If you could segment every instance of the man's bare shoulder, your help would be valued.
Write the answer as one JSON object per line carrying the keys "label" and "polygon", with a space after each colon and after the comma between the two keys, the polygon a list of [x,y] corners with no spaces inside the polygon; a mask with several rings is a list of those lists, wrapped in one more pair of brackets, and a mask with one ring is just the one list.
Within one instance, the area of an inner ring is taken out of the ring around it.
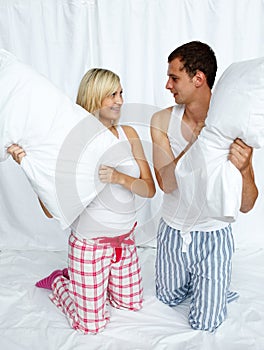
{"label": "man's bare shoulder", "polygon": [[173,107],[168,107],[168,108],[161,110],[153,114],[151,121],[151,126],[154,128],[156,128],[166,133],[168,129],[169,121],[170,123],[171,114]]}

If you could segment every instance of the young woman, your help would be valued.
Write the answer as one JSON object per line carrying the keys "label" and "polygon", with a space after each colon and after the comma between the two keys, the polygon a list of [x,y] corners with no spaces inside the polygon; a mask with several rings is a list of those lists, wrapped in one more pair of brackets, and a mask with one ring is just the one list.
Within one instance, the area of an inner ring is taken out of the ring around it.
{"label": "young woman", "polygon": [[[136,131],[130,126],[124,126],[118,125],[121,107],[123,103],[122,90],[119,77],[109,70],[96,68],[88,71],[81,81],[76,102],[91,113],[111,131],[120,143],[120,147],[126,147],[127,159],[115,168],[105,165],[101,165],[98,176],[101,182],[107,184],[104,188],[76,220],[73,224],[69,239],[68,268],[55,271],[35,284],[39,287],[53,290],[50,298],[58,308],[64,312],[73,328],[83,333],[97,333],[104,329],[110,318],[107,303],[117,308],[136,311],[142,308],[143,295],[141,273],[134,238],[134,232],[136,225],[135,195],[152,198],[155,193],[155,187],[150,168],[146,160],[141,142]],[[8,151],[19,164],[25,153],[18,145],[12,145]],[[47,210],[43,208],[47,216],[52,217]]]}

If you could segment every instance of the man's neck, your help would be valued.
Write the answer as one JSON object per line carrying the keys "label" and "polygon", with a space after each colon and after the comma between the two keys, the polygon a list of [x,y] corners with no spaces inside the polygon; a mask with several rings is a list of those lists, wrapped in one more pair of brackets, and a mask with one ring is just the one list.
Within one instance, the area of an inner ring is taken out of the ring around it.
{"label": "man's neck", "polygon": [[207,116],[208,111],[210,102],[211,95],[211,91],[210,94],[208,91],[208,93],[199,98],[200,99],[192,102],[193,103],[187,104],[185,105],[184,120],[187,124],[193,124],[197,123],[204,122]]}

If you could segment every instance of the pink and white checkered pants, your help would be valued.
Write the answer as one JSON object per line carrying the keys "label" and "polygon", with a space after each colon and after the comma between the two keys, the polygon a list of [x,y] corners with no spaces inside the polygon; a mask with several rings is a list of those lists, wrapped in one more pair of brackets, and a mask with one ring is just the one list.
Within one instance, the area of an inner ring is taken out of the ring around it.
{"label": "pink and white checkered pants", "polygon": [[93,240],[82,239],[73,233],[70,234],[69,241],[68,267],[69,279],[62,276],[57,277],[52,284],[53,293],[49,296],[55,305],[65,313],[71,326],[75,329],[83,333],[97,333],[103,329],[109,320],[109,312],[106,307],[107,300],[113,306],[121,309],[138,310],[142,308],[143,294],[141,273],[136,248],[133,240],[128,237],[130,234],[112,238],[100,238]]}

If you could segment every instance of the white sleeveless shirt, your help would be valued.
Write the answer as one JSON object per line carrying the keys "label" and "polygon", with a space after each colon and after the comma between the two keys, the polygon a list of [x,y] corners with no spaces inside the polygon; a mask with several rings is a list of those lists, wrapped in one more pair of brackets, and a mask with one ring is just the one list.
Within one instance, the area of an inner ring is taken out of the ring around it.
{"label": "white sleeveless shirt", "polygon": [[[201,214],[193,216],[190,207],[186,206],[184,202],[181,198],[179,190],[177,189],[168,194],[164,193],[163,198],[163,202],[161,214],[166,223],[173,228],[181,230],[183,236],[191,231],[213,231],[224,227],[227,224],[220,221],[209,218],[204,214],[201,208]],[[171,148],[175,158],[181,153],[188,143],[184,138],[181,131],[182,124],[182,120],[184,113],[185,105],[175,105],[172,110],[167,133]]]}
{"label": "white sleeveless shirt", "polygon": [[[92,202],[87,207],[72,225],[73,231],[82,237],[88,239],[104,236],[105,237],[112,237],[127,233],[131,230],[136,220],[135,199],[135,195],[129,190],[118,184],[106,184],[104,188]],[[118,171],[138,179],[140,175],[140,169],[133,155],[130,143],[122,127],[118,125],[117,129],[119,142],[122,142],[122,148],[125,147],[126,159],[116,167]]]}

